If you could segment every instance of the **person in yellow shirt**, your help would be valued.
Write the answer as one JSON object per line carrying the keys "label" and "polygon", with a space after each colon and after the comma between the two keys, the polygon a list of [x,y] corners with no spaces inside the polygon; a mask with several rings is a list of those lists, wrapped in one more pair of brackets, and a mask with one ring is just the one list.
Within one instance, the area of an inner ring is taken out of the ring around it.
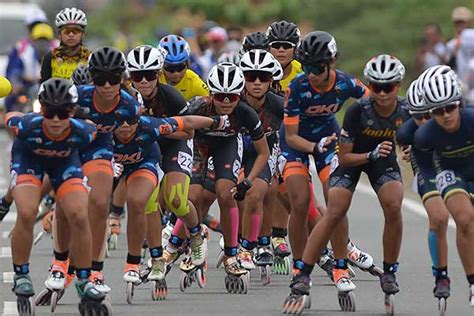
{"label": "person in yellow shirt", "polygon": [[59,31],[60,39],[60,46],[54,49],[44,57],[41,67],[41,82],[53,77],[58,78],[70,79],[74,71],[79,64],[87,64],[91,51],[84,47],[82,43],[85,30],[87,23],[87,18],[85,14],[82,10],[73,7],[61,10],[56,16],[55,24]]}
{"label": "person in yellow shirt", "polygon": [[209,90],[207,86],[197,74],[188,68],[188,62],[190,55],[190,47],[186,40],[182,37],[177,35],[172,34],[164,37],[160,40],[159,45],[162,49],[166,50],[167,54],[165,60],[163,71],[158,80],[162,83],[166,83],[175,87],[183,96],[187,101],[197,96],[209,96]]}
{"label": "person in yellow shirt", "polygon": [[300,40],[300,30],[294,23],[283,20],[271,24],[268,29],[266,34],[269,44],[270,52],[280,63],[283,69],[283,77],[279,82],[282,88],[284,92],[293,78],[294,79],[299,73],[302,73],[302,68],[300,63],[294,59],[295,50]]}

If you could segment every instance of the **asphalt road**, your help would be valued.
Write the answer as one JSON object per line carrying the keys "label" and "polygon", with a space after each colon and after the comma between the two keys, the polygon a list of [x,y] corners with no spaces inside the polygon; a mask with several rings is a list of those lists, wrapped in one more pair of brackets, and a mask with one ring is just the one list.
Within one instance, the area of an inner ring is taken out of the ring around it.
{"label": "asphalt road", "polygon": [[[262,286],[257,272],[252,273],[252,279],[248,295],[239,295],[227,294],[224,285],[224,270],[214,268],[219,249],[217,234],[212,234],[209,246],[209,267],[206,287],[201,289],[195,284],[183,294],[179,289],[179,269],[175,266],[167,278],[169,293],[166,301],[152,301],[150,294],[150,283],[136,288],[133,305],[126,304],[125,285],[121,280],[126,256],[126,241],[122,233],[118,250],[113,251],[105,263],[105,273],[107,282],[112,288],[111,297],[115,315],[150,315],[154,314],[171,315],[275,315],[280,314],[282,302],[288,293],[289,277],[273,275],[270,285]],[[437,301],[432,296],[433,280],[431,273],[431,264],[427,243],[427,219],[424,215],[419,203],[407,200],[403,208],[404,222],[404,235],[398,277],[402,292],[396,295],[396,315],[437,315]],[[383,216],[376,197],[364,186],[359,186],[349,215],[352,239],[362,248],[373,255],[378,265],[382,263],[382,234]],[[455,227],[451,225],[448,232],[449,250],[449,272],[452,282],[452,291],[448,303],[448,315],[474,315],[474,309],[469,308],[467,282],[461,266],[455,245]],[[10,290],[13,275],[12,272],[10,244],[7,235],[14,223],[14,211],[0,226],[0,312],[7,316],[16,314],[15,296]],[[357,287],[355,291],[357,311],[351,315],[385,315],[383,297],[378,279],[357,269],[355,281]],[[312,277],[312,309],[305,311],[305,315],[342,315],[338,303],[336,290],[323,271],[316,267]],[[30,265],[36,292],[41,291],[51,259],[52,249],[51,239],[48,235],[34,247]],[[0,132],[0,143],[0,191],[5,191],[8,184],[9,140],[5,133]],[[69,314],[77,314],[77,305],[78,299],[75,291],[72,287],[66,293],[57,308],[56,315]],[[49,314],[49,307],[37,307],[36,314]]]}

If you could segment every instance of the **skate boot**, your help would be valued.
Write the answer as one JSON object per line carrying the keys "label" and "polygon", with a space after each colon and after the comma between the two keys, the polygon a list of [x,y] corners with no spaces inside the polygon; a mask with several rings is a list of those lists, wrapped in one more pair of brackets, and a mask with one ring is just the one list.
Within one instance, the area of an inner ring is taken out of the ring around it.
{"label": "skate boot", "polygon": [[219,243],[220,251],[218,255],[216,264],[216,268],[219,268],[221,266],[224,256],[224,249],[225,245],[224,244],[224,239],[222,235],[221,236],[219,240]]}
{"label": "skate boot", "polygon": [[166,271],[166,264],[164,256],[157,258],[153,258],[149,260],[150,272],[147,277],[147,280],[152,282],[152,286],[151,293],[153,300],[162,300],[166,299],[167,293],[167,284],[165,279]]}
{"label": "skate boot", "polygon": [[235,256],[227,257],[225,256],[223,260],[224,264],[224,268],[226,273],[225,282],[225,286],[228,293],[233,294],[247,294],[249,285],[248,271],[240,266]]}
{"label": "skate boot", "polygon": [[110,303],[106,298],[106,294],[98,289],[93,283],[86,279],[85,279],[75,281],[75,286],[78,294],[81,299],[79,305],[79,309],[80,315],[87,316],[96,316],[94,315],[106,316],[113,315],[112,307]]}
{"label": "skate boot", "polygon": [[374,261],[372,256],[358,248],[351,240],[347,246],[348,253],[349,263],[357,267],[363,271],[368,272],[374,276],[381,277],[384,271],[379,267],[375,266]]}
{"label": "skate boot", "polygon": [[289,275],[291,271],[292,266],[289,258],[290,252],[287,244],[285,238],[281,237],[272,237],[272,241],[271,241],[273,249],[274,256],[275,256],[273,268],[273,273],[280,275]]}
{"label": "skate boot", "polygon": [[[333,281],[333,268],[335,265],[335,261],[334,257],[333,252],[330,248],[326,248],[323,252],[319,259],[318,264],[319,267],[324,271],[325,271],[329,278]],[[348,271],[351,278],[353,278],[356,276],[355,272],[351,266],[348,266]]]}
{"label": "skate boot", "polygon": [[167,246],[173,230],[174,226],[169,222],[163,227],[162,232],[162,246],[164,250]]}
{"label": "skate boot", "polygon": [[55,198],[50,196],[51,195],[47,194],[42,199],[39,205],[38,210],[37,220],[38,220],[44,217],[45,214],[49,212],[52,208],[55,202]]}
{"label": "skate boot", "polygon": [[1,223],[10,210],[10,207],[12,203],[8,203],[5,199],[5,197],[4,197],[0,199],[0,221]]}
{"label": "skate boot", "polygon": [[69,261],[61,261],[54,259],[50,269],[50,274],[45,283],[45,288],[39,293],[35,299],[35,306],[44,305],[51,305],[51,312],[54,313],[56,308],[57,302],[61,299],[64,294],[65,290],[66,277],[69,263]]}
{"label": "skate boot", "polygon": [[31,279],[29,275],[15,275],[14,278],[13,291],[17,297],[17,306],[18,314],[21,316],[34,315],[34,304],[33,300],[34,292],[32,283]]}
{"label": "skate boot", "polygon": [[446,311],[447,303],[447,299],[450,295],[450,281],[449,277],[440,277],[442,278],[437,278],[435,282],[435,287],[433,291],[435,298],[438,298],[438,306],[440,314],[441,315],[445,315]]}
{"label": "skate boot", "polygon": [[352,281],[349,274],[348,269],[343,269],[333,268],[333,276],[334,282],[338,291],[338,300],[342,311],[350,312],[354,312],[356,310],[355,297],[353,291],[356,287]]}
{"label": "skate boot", "polygon": [[241,267],[249,271],[255,269],[255,265],[253,256],[253,252],[252,250],[248,250],[244,248],[240,248],[240,249],[237,255],[237,259],[239,262]]}
{"label": "skate boot", "polygon": [[108,248],[109,252],[111,250],[116,250],[118,246],[118,240],[119,236],[121,233],[121,216],[115,214],[114,212],[110,213],[108,222],[109,228]]}
{"label": "skate boot", "polygon": [[167,248],[163,250],[163,258],[165,262],[166,268],[166,274],[168,274],[172,267],[175,262],[176,262],[180,255],[178,251],[178,249],[176,249],[170,244],[168,244]]}
{"label": "skate boot", "polygon": [[96,289],[107,295],[111,290],[109,286],[105,284],[105,279],[102,271],[92,271],[92,272],[89,279],[93,284],[95,289]]}
{"label": "skate boot", "polygon": [[267,285],[270,283],[271,279],[271,272],[273,264],[274,257],[270,246],[259,246],[257,249],[256,259],[255,257],[256,265],[259,267],[261,280],[263,285]]}
{"label": "skate boot", "polygon": [[397,283],[395,274],[391,273],[385,273],[385,271],[380,279],[382,290],[385,294],[385,304],[386,314],[389,315],[394,315],[394,295],[400,291],[398,283]]}
{"label": "skate boot", "polygon": [[182,272],[179,279],[181,292],[185,292],[188,287],[189,289],[193,282],[196,282],[200,288],[204,288],[206,283],[206,275],[205,277],[206,267],[205,269],[206,261],[201,266],[197,266],[193,264],[191,257],[187,257],[180,263],[180,269]]}
{"label": "skate boot", "polygon": [[190,248],[191,250],[191,258],[193,265],[198,266],[199,266],[203,265],[207,258],[207,240],[203,234],[203,229],[201,229],[201,231],[194,235],[192,233],[191,236]]}
{"label": "skate boot", "polygon": [[309,309],[311,306],[310,292],[309,292],[311,285],[311,281],[309,276],[299,272],[294,276],[290,285],[291,291],[289,296],[285,298],[282,310],[283,313],[288,314],[301,314],[304,309]]}
{"label": "skate boot", "polygon": [[141,280],[139,268],[139,264],[133,264],[127,263],[125,267],[124,272],[123,281],[126,282],[126,289],[127,303],[130,304],[132,303],[134,294],[134,287],[140,284]]}

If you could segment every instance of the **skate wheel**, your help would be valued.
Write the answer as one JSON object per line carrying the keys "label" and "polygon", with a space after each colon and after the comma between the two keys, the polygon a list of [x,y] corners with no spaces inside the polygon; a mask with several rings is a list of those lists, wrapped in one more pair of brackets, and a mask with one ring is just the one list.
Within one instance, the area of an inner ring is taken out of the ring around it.
{"label": "skate wheel", "polygon": [[27,297],[23,296],[22,298],[20,295],[17,299],[17,306],[18,314],[21,316],[26,316],[35,315],[35,313],[34,306],[35,308],[33,297]]}
{"label": "skate wheel", "polygon": [[263,267],[260,267],[261,279],[262,283],[264,286],[270,284],[271,278],[271,267],[268,265],[267,265]]}
{"label": "skate wheel", "polygon": [[165,300],[167,295],[167,287],[165,279],[158,281],[152,281],[151,293],[153,302],[154,301],[159,300]]}
{"label": "skate wheel", "polygon": [[34,301],[34,305],[37,306],[39,306],[50,305],[51,299],[51,291],[47,289],[43,289],[36,297]]}
{"label": "skate wheel", "polygon": [[52,291],[51,296],[51,303],[50,310],[51,308],[51,313],[54,313],[57,305],[58,299],[58,292],[56,291]]}
{"label": "skate wheel", "polygon": [[224,256],[224,252],[222,251],[220,251],[218,257],[217,256],[216,268],[219,268],[221,266]]}
{"label": "skate wheel", "polygon": [[186,273],[182,272],[180,275],[179,282],[180,286],[180,290],[181,292],[185,292],[187,287],[188,287],[188,277]]}
{"label": "skate wheel", "polygon": [[351,291],[347,292],[340,292],[338,295],[338,300],[342,311],[349,312],[354,312],[356,311],[355,298],[355,294]]}
{"label": "skate wheel", "polygon": [[111,250],[116,250],[118,245],[118,235],[116,234],[111,234],[109,237],[108,246],[108,250],[113,251]]}
{"label": "skate wheel", "polygon": [[101,303],[102,310],[101,312],[101,316],[111,316],[113,315],[113,311],[112,306],[110,302],[110,300],[104,299]]}
{"label": "skate wheel", "polygon": [[204,288],[206,284],[206,277],[204,271],[198,268],[196,271],[196,275],[195,275],[197,283],[200,288]]}
{"label": "skate wheel", "polygon": [[385,306],[386,314],[390,316],[393,316],[394,314],[394,303],[395,299],[394,298],[394,294],[385,294]]}
{"label": "skate wheel", "polygon": [[446,298],[439,298],[438,306],[439,308],[439,315],[441,316],[445,316],[446,314],[447,302]]}
{"label": "skate wheel", "polygon": [[283,271],[284,275],[289,275],[291,272],[291,268],[292,268],[291,264],[290,259],[289,257],[286,257],[282,260],[284,260],[284,269]]}
{"label": "skate wheel", "polygon": [[250,273],[248,272],[247,274],[240,277],[241,283],[241,289],[240,293],[243,294],[247,294],[250,281]]}
{"label": "skate wheel", "polygon": [[132,304],[134,293],[134,284],[131,282],[127,282],[126,291],[126,299],[128,304]]}

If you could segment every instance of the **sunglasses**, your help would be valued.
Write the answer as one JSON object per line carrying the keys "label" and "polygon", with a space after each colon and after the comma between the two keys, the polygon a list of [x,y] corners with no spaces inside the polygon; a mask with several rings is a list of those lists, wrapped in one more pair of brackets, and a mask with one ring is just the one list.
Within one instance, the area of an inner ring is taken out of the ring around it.
{"label": "sunglasses", "polygon": [[213,93],[213,98],[219,102],[226,103],[232,103],[238,101],[240,98],[241,97],[237,94],[218,93],[214,94]]}
{"label": "sunglasses", "polygon": [[155,71],[138,71],[134,72],[131,72],[130,75],[131,80],[135,82],[141,82],[143,79],[144,78],[149,82],[157,79],[157,72]]}
{"label": "sunglasses", "polygon": [[274,49],[280,49],[282,47],[286,50],[294,48],[296,45],[290,42],[271,42],[269,46]]}
{"label": "sunglasses", "polygon": [[255,82],[258,78],[260,82],[269,82],[273,79],[273,75],[267,72],[257,71],[248,71],[243,73],[246,81],[249,82]]}
{"label": "sunglasses", "polygon": [[305,74],[308,75],[312,73],[315,75],[319,75],[323,73],[326,69],[327,68],[327,64],[322,64],[318,65],[303,65],[302,67]]}
{"label": "sunglasses", "polygon": [[381,93],[382,91],[388,94],[392,92],[396,89],[397,85],[395,84],[390,83],[388,84],[381,84],[371,83],[370,86],[371,91],[377,94]]}
{"label": "sunglasses", "polygon": [[61,33],[65,35],[72,33],[75,35],[81,33],[83,33],[83,29],[82,28],[74,27],[65,27],[61,29]]}
{"label": "sunglasses", "polygon": [[430,113],[436,116],[442,116],[446,113],[448,113],[448,114],[452,112],[459,107],[459,102],[454,102],[456,103],[449,104],[443,107],[430,110]]}
{"label": "sunglasses", "polygon": [[138,123],[139,119],[139,117],[137,116],[127,117],[123,117],[119,115],[117,115],[116,120],[118,125],[120,126],[124,124],[125,122],[129,125],[133,125]]}
{"label": "sunglasses", "polygon": [[98,74],[93,74],[92,76],[92,80],[95,86],[104,86],[107,82],[111,85],[116,85],[121,83],[122,79],[122,75],[120,74],[100,73]]}
{"label": "sunglasses", "polygon": [[168,64],[164,66],[164,70],[167,72],[173,73],[176,72],[180,72],[184,70],[187,66],[187,64],[186,63],[183,63],[179,64]]}
{"label": "sunglasses", "polygon": [[58,108],[51,107],[48,105],[42,104],[42,114],[44,118],[49,119],[54,119],[55,115],[56,116],[61,120],[69,119],[73,111],[69,108],[62,108],[58,109]]}
{"label": "sunglasses", "polygon": [[430,113],[411,113],[410,111],[410,113],[414,119],[421,121],[422,120],[429,120],[431,118],[429,114]]}

